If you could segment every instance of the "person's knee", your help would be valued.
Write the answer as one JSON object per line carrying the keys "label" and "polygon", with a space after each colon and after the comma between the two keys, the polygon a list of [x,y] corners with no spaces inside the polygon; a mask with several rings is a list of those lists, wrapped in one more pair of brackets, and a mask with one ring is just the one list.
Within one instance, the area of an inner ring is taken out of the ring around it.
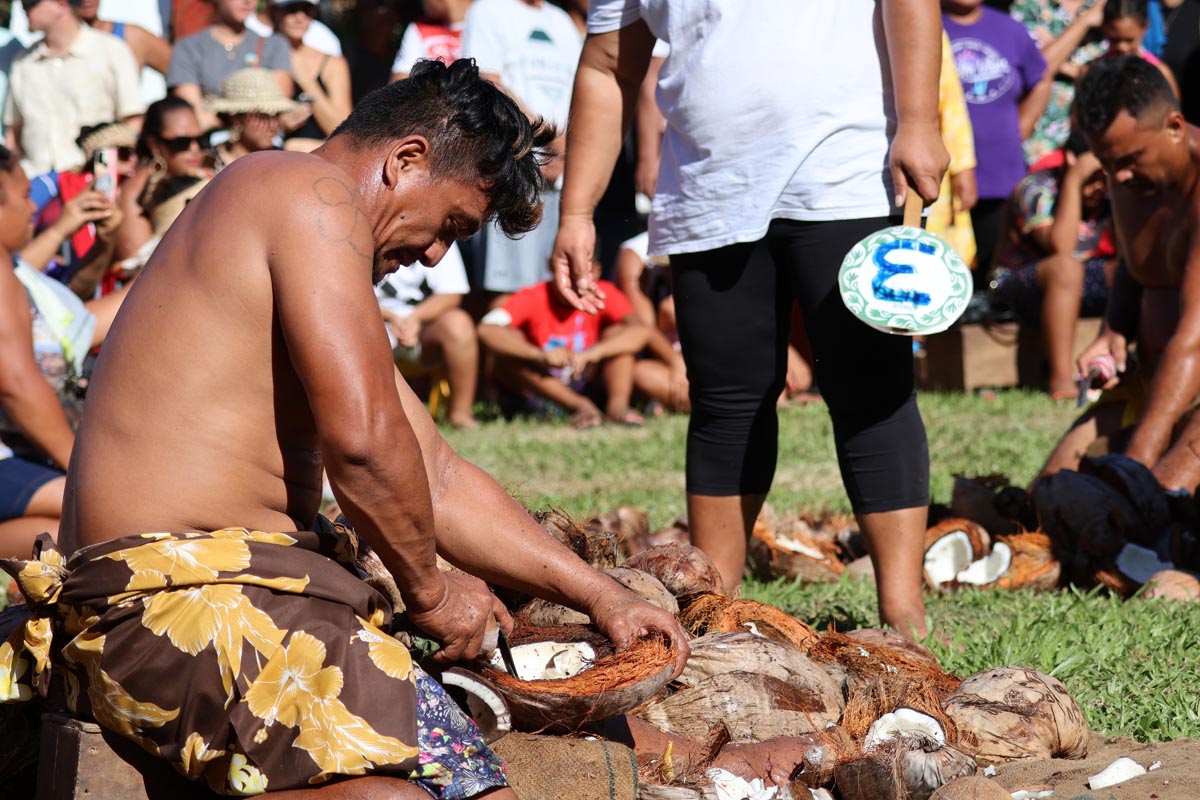
{"label": "person's knee", "polygon": [[57,518],[61,517],[65,487],[65,476],[52,480],[42,485],[32,496],[24,512],[24,516]]}
{"label": "person's knee", "polygon": [[1052,289],[1065,290],[1081,293],[1084,282],[1084,265],[1076,259],[1068,255],[1058,254],[1045,259],[1038,265],[1037,272],[1038,283],[1044,292]]}
{"label": "person's knee", "polygon": [[429,326],[427,343],[444,352],[446,358],[477,353],[479,348],[479,342],[475,323],[469,314],[461,308],[453,308],[445,311]]}

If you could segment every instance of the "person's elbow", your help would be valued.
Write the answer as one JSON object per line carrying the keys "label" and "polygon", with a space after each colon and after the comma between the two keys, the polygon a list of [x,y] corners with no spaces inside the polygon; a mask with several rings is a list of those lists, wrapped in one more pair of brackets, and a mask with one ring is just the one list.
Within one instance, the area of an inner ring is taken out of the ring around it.
{"label": "person's elbow", "polygon": [[13,353],[0,353],[0,406],[7,408],[13,403],[33,396],[40,384],[46,382],[32,359],[22,358]]}
{"label": "person's elbow", "polygon": [[375,409],[365,408],[349,413],[335,415],[333,424],[319,425],[322,460],[331,473],[343,473],[350,471],[378,472],[381,467],[398,449],[397,434],[404,426],[405,420],[401,415],[380,407]]}

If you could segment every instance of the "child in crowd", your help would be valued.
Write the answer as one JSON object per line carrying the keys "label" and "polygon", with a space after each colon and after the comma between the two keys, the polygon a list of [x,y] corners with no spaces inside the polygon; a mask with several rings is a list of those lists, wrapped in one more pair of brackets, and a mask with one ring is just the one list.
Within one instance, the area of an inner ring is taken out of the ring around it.
{"label": "child in crowd", "polygon": [[461,40],[466,14],[473,0],[421,0],[422,17],[410,23],[405,30],[391,70],[391,81],[405,79],[415,62],[421,59],[441,60],[448,65],[461,56],[462,48]]}
{"label": "child in crowd", "polygon": [[[546,280],[517,291],[483,317],[478,329],[480,342],[495,355],[494,377],[501,385],[523,396],[555,403],[571,414],[572,424],[580,430],[600,425],[606,420],[628,425],[641,425],[644,419],[630,408],[634,384],[634,357],[647,343],[651,329],[640,321],[626,296],[611,282],[600,280],[599,285],[606,295],[605,308],[594,316],[573,308],[560,299]],[[597,406],[598,398],[604,401],[605,414]],[[598,279],[600,265],[594,265]]]}
{"label": "child in crowd", "polygon": [[1020,182],[1010,201],[1004,246],[998,258],[994,284],[998,301],[1012,307],[1022,323],[1041,327],[1045,353],[1049,366],[1049,392],[1055,400],[1075,398],[1077,392],[1072,350],[1078,317],[1103,315],[1116,262],[1111,209],[1101,164],[1078,135],[1073,133],[1062,153],[1061,166],[1035,171]]}
{"label": "child in crowd", "polygon": [[1150,25],[1149,0],[1108,0],[1105,4],[1101,33],[1103,37],[1105,50],[1101,57],[1113,57],[1123,55],[1138,55],[1161,70],[1177,97],[1181,96],[1179,88],[1171,69],[1143,45]]}

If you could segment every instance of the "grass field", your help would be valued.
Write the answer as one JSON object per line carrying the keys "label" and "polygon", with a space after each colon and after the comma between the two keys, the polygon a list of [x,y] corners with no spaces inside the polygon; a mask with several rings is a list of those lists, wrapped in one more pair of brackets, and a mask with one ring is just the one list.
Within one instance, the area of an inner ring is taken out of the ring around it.
{"label": "grass field", "polygon": [[[929,599],[929,616],[936,629],[951,636],[960,649],[932,644],[946,668],[961,676],[992,666],[1022,664],[1048,672],[1063,681],[1083,708],[1094,730],[1152,741],[1200,737],[1200,606],[1118,599],[1103,593],[1068,590],[1058,593],[967,591]],[[451,443],[466,457],[484,468],[531,508],[556,506],[580,518],[627,502],[647,509],[654,527],[664,526],[684,510],[683,485],[685,417],[653,419],[642,429],[608,427],[579,432],[562,423],[526,420],[489,422],[478,432],[446,431]],[[930,439],[933,500],[947,501],[954,475],[1002,472],[1018,483],[1029,481],[1072,416],[1072,409],[1054,405],[1042,395],[1003,391],[991,398],[963,395],[922,395],[921,404]],[[800,507],[848,511],[834,457],[829,422],[824,407],[812,406],[781,411],[781,454],[771,502],[779,510]],[[816,625],[834,624],[840,629],[878,625],[870,582],[852,581],[825,585],[765,584],[751,580],[744,587],[745,595],[774,604]]]}

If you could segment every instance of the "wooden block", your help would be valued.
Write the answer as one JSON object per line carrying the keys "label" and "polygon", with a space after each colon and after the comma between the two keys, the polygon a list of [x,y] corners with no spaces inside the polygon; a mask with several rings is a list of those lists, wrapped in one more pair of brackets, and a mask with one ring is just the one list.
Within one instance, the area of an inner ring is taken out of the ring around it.
{"label": "wooden block", "polygon": [[1004,387],[1017,385],[1017,323],[1003,323],[984,326],[979,324],[959,325],[946,332],[925,337],[925,362],[919,384],[923,390],[971,391],[983,387]]}

